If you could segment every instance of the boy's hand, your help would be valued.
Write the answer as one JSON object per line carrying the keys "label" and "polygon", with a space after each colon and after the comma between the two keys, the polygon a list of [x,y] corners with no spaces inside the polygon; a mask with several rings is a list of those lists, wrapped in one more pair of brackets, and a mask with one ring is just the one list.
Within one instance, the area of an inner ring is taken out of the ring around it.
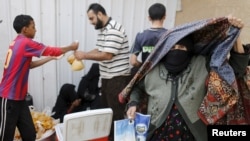
{"label": "boy's hand", "polygon": [[72,50],[77,50],[79,46],[79,42],[77,40],[73,42],[72,42],[70,46],[72,47]]}

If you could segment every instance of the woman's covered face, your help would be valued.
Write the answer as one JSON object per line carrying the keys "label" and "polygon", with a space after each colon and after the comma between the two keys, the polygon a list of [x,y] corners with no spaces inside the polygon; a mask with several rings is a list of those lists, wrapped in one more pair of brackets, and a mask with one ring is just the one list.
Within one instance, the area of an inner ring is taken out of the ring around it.
{"label": "woman's covered face", "polygon": [[181,72],[182,71],[187,68],[187,67],[190,62],[192,56],[191,49],[193,47],[193,43],[191,39],[186,37],[176,43],[176,45],[174,45],[166,55],[163,60],[164,60],[164,63],[165,67],[169,72],[173,74],[177,74]]}

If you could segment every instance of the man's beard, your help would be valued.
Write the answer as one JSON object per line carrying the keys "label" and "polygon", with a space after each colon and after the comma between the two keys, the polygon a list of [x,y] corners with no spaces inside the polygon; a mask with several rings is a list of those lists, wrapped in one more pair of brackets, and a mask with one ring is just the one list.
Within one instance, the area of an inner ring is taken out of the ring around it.
{"label": "man's beard", "polygon": [[98,29],[104,28],[103,27],[103,23],[97,16],[97,22],[95,26],[96,31]]}

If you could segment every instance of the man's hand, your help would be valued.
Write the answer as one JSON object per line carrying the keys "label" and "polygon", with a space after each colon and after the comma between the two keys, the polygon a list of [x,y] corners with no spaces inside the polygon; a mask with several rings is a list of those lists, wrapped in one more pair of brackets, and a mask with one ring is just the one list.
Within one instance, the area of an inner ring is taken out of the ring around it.
{"label": "man's hand", "polygon": [[80,51],[76,51],[75,50],[74,55],[77,60],[84,60],[86,57],[85,58],[86,54],[85,56],[86,52]]}

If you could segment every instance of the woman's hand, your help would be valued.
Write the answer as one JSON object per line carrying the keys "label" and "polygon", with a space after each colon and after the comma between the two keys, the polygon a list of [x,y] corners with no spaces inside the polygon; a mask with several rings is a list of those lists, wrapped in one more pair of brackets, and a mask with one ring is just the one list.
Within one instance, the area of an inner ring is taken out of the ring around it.
{"label": "woman's hand", "polygon": [[129,107],[127,111],[127,115],[128,119],[135,119],[136,107],[137,106],[133,106]]}
{"label": "woman's hand", "polygon": [[77,99],[73,101],[72,106],[75,107],[79,106],[81,102],[81,99]]}
{"label": "woman's hand", "polygon": [[[231,15],[230,15],[226,17],[228,18],[228,20],[232,25],[233,26],[238,28],[241,29],[245,26],[244,25],[243,21],[239,18],[237,18]],[[236,41],[233,47],[233,50],[238,53],[243,53],[245,52],[240,38],[240,34]]]}
{"label": "woman's hand", "polygon": [[245,26],[244,25],[243,21],[239,18],[237,18],[231,15],[227,16],[229,23],[230,23],[234,26],[241,29]]}

